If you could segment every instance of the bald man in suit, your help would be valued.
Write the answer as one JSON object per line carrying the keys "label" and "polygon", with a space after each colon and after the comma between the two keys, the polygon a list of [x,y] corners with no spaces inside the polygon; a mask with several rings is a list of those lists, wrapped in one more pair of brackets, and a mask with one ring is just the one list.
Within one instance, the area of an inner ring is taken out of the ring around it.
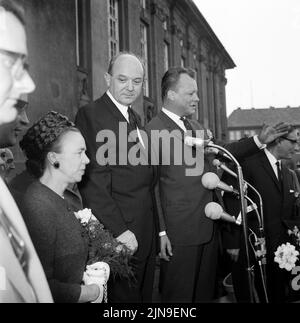
{"label": "bald man in suit", "polygon": [[[109,280],[109,294],[110,302],[121,303],[151,302],[155,265],[155,235],[153,198],[152,191],[155,179],[153,167],[148,164],[147,140],[142,138],[142,131],[137,113],[131,108],[141,94],[144,78],[144,68],[140,59],[132,53],[121,53],[112,59],[105,77],[109,90],[100,98],[87,106],[80,109],[76,118],[76,124],[81,131],[86,141],[87,147],[87,154],[91,161],[87,168],[83,181],[79,186],[84,205],[92,209],[95,215],[116,238],[130,249],[133,255],[136,281],[129,282],[118,277]],[[115,160],[106,160],[104,164],[100,162],[106,158],[101,153],[106,142],[99,139],[103,133],[109,133],[115,135],[115,141],[110,145],[115,153]],[[135,165],[131,164],[128,156],[134,147],[139,147],[140,155],[146,163]],[[138,137],[133,139],[132,132],[136,132]],[[121,127],[128,130],[121,135]],[[121,162],[125,157],[126,163]]]}

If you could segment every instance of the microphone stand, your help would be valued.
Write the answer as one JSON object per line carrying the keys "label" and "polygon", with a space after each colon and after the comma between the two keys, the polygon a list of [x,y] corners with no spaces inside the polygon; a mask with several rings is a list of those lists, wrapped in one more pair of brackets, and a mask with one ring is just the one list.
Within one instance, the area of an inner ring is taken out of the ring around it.
{"label": "microphone stand", "polygon": [[[260,274],[262,281],[263,290],[266,302],[266,303],[270,303],[269,302],[266,286],[266,272],[265,268],[266,262],[266,254],[265,243],[263,210],[262,198],[260,194],[253,186],[248,183],[247,184],[257,195],[260,201],[260,207],[261,215],[260,217],[259,213],[256,208],[255,211],[257,215],[257,216],[259,228],[259,237],[251,230],[255,238],[255,256],[257,260],[259,267]],[[247,196],[244,197],[253,205],[255,205],[255,203]]]}
{"label": "microphone stand", "polygon": [[251,303],[254,303],[254,299],[252,279],[252,274],[251,276],[252,269],[250,263],[250,259],[248,241],[247,236],[248,238],[248,228],[246,212],[247,212],[247,206],[245,198],[244,189],[244,181],[243,176],[242,169],[239,163],[235,157],[228,151],[224,148],[220,146],[210,143],[209,143],[208,147],[216,148],[216,149],[220,150],[226,154],[234,163],[236,165],[238,178],[238,182],[240,198],[241,208],[242,221],[243,231],[243,235],[245,243],[246,263],[247,276],[248,280],[249,294],[249,298]]}
{"label": "microphone stand", "polygon": [[[256,189],[256,188],[246,181],[244,179],[244,184],[246,188],[250,188],[257,196],[259,200],[260,205],[259,212],[256,205],[247,195],[247,191],[245,188],[244,192],[246,200],[251,204],[257,216],[258,224],[258,236],[249,228],[255,240],[253,251],[259,266],[259,272],[261,279],[264,294],[266,303],[270,303],[269,302],[266,285],[266,267],[265,269],[266,261],[266,253],[265,242],[264,227],[263,204],[262,198],[260,193]],[[219,167],[232,176],[237,179],[238,177],[235,173],[218,165],[214,165]],[[239,221],[238,226],[242,223]],[[250,245],[252,244],[249,238]],[[247,209],[248,213],[250,211]]]}

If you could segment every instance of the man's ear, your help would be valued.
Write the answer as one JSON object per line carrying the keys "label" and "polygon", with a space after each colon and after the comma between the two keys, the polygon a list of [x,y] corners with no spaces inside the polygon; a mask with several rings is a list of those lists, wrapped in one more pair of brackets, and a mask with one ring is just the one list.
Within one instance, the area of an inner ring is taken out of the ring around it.
{"label": "man's ear", "polygon": [[167,98],[172,101],[174,101],[176,96],[176,92],[172,91],[174,90],[169,90],[167,94]]}
{"label": "man's ear", "polygon": [[108,87],[109,88],[110,88],[111,82],[111,75],[109,73],[105,73],[104,76],[104,78]]}

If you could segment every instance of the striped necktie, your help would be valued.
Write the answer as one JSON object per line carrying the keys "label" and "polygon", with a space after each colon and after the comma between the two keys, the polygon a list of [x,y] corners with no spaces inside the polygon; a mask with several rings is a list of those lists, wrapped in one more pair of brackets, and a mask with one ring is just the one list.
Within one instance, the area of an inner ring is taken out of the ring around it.
{"label": "striped necktie", "polygon": [[194,129],[192,127],[188,119],[184,116],[179,119],[184,123],[184,125],[187,131],[191,131],[192,132],[192,136],[195,137],[196,137],[196,133]]}

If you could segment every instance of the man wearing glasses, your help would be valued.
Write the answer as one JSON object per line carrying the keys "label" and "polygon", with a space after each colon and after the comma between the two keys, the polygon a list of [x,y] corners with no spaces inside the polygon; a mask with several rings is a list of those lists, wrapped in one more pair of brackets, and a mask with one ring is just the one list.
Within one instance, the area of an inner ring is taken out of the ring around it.
{"label": "man wearing glasses", "polygon": [[[299,144],[300,134],[299,130],[291,127],[290,131],[285,135],[268,144],[265,150],[246,160],[242,165],[243,169],[244,178],[258,190],[262,196],[264,217],[265,230],[267,254],[267,264],[266,268],[267,280],[267,289],[269,301],[273,303],[281,303],[287,300],[287,296],[286,291],[288,286],[287,273],[285,269],[280,269],[278,264],[274,262],[274,253],[281,244],[289,241],[288,232],[288,228],[292,229],[296,224],[300,229],[300,220],[298,214],[295,213],[298,196],[297,187],[297,178],[293,172],[284,165],[283,161],[291,159],[295,152],[299,150]],[[249,302],[248,295],[246,265],[243,244],[241,244],[241,235],[236,235],[237,239],[231,241],[236,245],[226,251],[231,255],[234,262],[233,269],[233,281],[237,300],[241,302]],[[250,213],[248,216],[248,224],[252,229],[257,227],[257,222],[255,217]],[[264,303],[265,299],[261,294],[261,285],[259,282],[256,287],[260,297],[260,301]],[[251,196],[249,190],[249,195],[258,206],[260,204],[256,196]],[[233,227],[231,232],[234,236],[240,228]],[[258,273],[256,275],[256,282],[260,281],[260,277]],[[231,197],[225,195],[225,203]]]}
{"label": "man wearing glasses", "polygon": [[[0,179],[0,303],[5,302],[53,302],[46,279],[41,265],[21,215],[12,197],[2,179]],[[11,0],[0,0],[0,73],[1,77],[0,82],[0,130],[6,123],[13,123],[19,113],[16,107],[17,102],[22,94],[30,93],[36,88],[27,70],[25,61],[27,56],[26,36],[22,9]],[[1,135],[0,141],[7,135],[4,131]]]}

